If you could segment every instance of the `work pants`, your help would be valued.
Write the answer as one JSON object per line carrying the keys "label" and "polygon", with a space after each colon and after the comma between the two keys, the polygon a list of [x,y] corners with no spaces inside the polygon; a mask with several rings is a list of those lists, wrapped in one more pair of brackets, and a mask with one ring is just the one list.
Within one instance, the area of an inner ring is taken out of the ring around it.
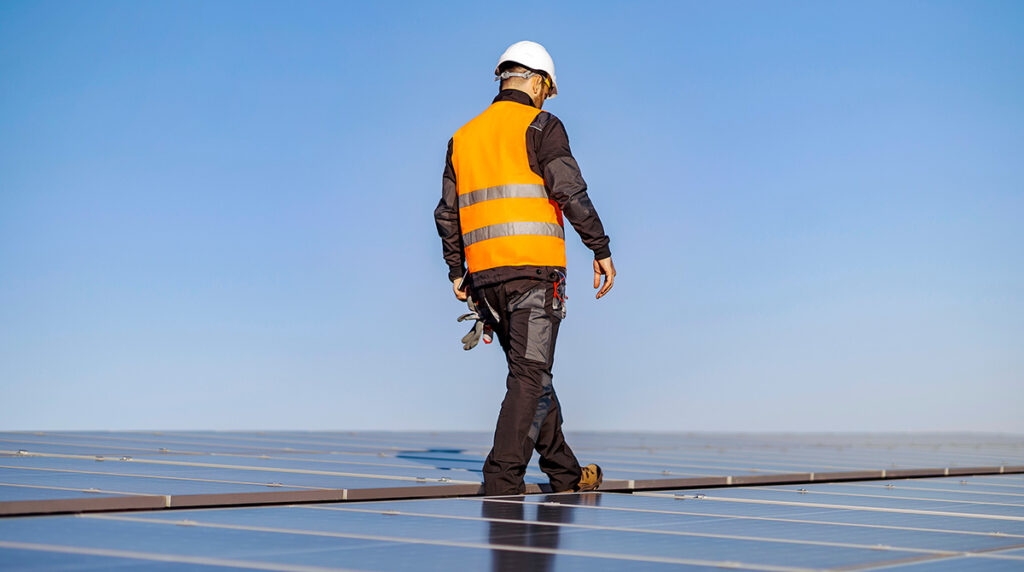
{"label": "work pants", "polygon": [[561,428],[562,420],[561,409],[553,387],[551,372],[557,335],[564,308],[564,301],[556,298],[554,282],[530,279],[516,279],[474,290],[474,296],[488,324],[493,328],[504,351],[508,365],[507,390],[498,416],[493,445],[483,467],[485,494],[490,495],[516,495],[525,492],[523,477],[534,448],[540,454],[540,469],[547,475],[553,491],[558,492],[572,489],[581,478],[581,469],[575,456],[565,440]]}

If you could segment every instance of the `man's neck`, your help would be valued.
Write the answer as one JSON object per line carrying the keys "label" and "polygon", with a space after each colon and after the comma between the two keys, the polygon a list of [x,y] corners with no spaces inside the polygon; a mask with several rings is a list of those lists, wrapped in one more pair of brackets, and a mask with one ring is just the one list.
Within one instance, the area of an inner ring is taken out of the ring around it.
{"label": "man's neck", "polygon": [[503,88],[495,98],[493,101],[515,101],[519,103],[532,106],[541,109],[543,101],[540,106],[537,103],[530,95],[530,94],[520,89],[514,88]]}

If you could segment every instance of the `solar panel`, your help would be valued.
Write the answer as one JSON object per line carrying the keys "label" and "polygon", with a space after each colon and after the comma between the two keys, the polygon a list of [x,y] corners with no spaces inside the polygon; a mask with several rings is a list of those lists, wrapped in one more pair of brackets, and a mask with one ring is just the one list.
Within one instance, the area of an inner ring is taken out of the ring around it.
{"label": "solar panel", "polygon": [[1024,513],[1018,496],[1024,483],[1020,475],[1000,476],[774,486],[738,487],[626,493],[590,493],[358,502],[6,518],[0,520],[0,556],[6,567],[158,565],[181,567],[234,566],[275,570],[536,569],[620,570],[624,568],[708,570],[732,567],[754,570],[797,571],[828,568],[850,570],[1024,570]]}
{"label": "solar panel", "polygon": [[[1024,570],[1024,475],[1010,473],[1024,471],[1024,442],[1015,437],[987,436],[640,434],[582,434],[569,436],[580,459],[601,464],[607,477],[601,493],[480,498],[480,468],[491,438],[483,433],[189,432],[0,432],[0,515],[0,558],[6,568],[135,566],[201,569],[228,566],[277,570],[520,569],[719,569],[725,567],[780,571],[821,569]],[[526,473],[531,492],[541,492],[546,479],[534,462]],[[26,516],[47,513],[81,513],[74,516]]]}
{"label": "solar panel", "polygon": [[[172,432],[0,432],[0,515],[103,510],[212,506],[471,495],[479,493],[482,463],[491,439],[487,433],[217,432],[180,431]],[[618,491],[875,479],[888,477],[1004,473],[1024,470],[1024,444],[1014,437],[961,435],[867,435],[614,434],[584,433],[570,436],[581,461],[600,463],[606,472],[605,490]],[[546,478],[534,461],[527,471],[528,492],[544,492]]]}

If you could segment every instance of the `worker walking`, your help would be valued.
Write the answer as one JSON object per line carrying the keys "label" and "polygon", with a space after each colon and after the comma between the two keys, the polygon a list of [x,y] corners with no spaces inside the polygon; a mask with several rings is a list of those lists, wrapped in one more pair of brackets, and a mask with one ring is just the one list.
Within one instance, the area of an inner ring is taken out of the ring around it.
{"label": "worker walking", "polygon": [[483,466],[485,494],[492,495],[523,494],[523,477],[534,448],[554,492],[594,490],[602,483],[602,471],[596,464],[581,467],[563,435],[561,408],[552,384],[554,349],[561,320],[565,317],[565,269],[564,215],[594,254],[594,286],[600,299],[613,287],[615,272],[610,255],[609,242],[569,146],[566,130],[558,117],[541,110],[544,102],[558,93],[553,61],[547,51],[537,43],[525,41],[513,44],[499,57],[494,79],[501,82],[499,94],[485,111],[459,129],[449,142],[442,184],[442,196],[434,215],[455,296],[477,311],[462,317],[479,320],[464,340],[466,349],[472,348],[487,329],[496,333],[508,363],[507,391],[498,416],[492,449]]}

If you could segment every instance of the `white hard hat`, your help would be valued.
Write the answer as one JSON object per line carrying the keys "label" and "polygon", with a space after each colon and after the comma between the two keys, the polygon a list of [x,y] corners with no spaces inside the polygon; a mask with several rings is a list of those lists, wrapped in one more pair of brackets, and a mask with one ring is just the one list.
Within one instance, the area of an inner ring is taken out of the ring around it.
{"label": "white hard hat", "polygon": [[495,69],[495,75],[499,75],[502,64],[510,62],[518,64],[530,69],[545,72],[549,77],[553,86],[547,98],[553,98],[557,93],[557,87],[554,64],[551,57],[543,46],[531,41],[520,41],[509,46],[501,56]]}

